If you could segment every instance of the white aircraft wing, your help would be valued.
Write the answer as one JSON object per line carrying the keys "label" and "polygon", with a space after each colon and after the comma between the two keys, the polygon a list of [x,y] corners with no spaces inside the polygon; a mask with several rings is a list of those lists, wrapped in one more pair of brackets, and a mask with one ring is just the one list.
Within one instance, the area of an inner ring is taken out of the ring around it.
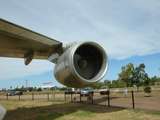
{"label": "white aircraft wing", "polygon": [[19,26],[7,21],[0,18],[0,57],[7,57],[22,58],[26,58],[25,65],[29,64],[32,58],[39,59],[46,59],[51,55],[62,51],[62,43],[38,33],[32,31],[23,27]]}

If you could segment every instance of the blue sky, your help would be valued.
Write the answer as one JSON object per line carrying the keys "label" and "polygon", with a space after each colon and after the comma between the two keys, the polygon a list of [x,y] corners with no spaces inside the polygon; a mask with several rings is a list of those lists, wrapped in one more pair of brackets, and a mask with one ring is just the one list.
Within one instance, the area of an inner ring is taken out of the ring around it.
{"label": "blue sky", "polygon": [[[110,60],[109,63],[109,69],[105,79],[116,79],[117,75],[120,71],[121,66],[131,62],[137,65],[140,63],[146,63],[146,70],[149,74],[151,76],[160,74],[159,67],[160,69],[160,60],[159,62],[160,54],[160,11],[159,13],[160,5],[160,1],[156,0],[136,0],[132,1],[124,0],[86,0],[69,0],[65,1],[59,0],[47,0],[43,1],[35,0],[29,0],[25,1],[19,0],[5,0],[0,2],[0,17],[38,32],[61,41],[65,44],[75,41],[82,41],[91,40],[97,42],[103,46],[107,52]],[[0,58],[0,68],[4,68],[0,73],[0,88],[12,86],[18,86],[25,85],[26,78],[29,82],[29,85],[40,86],[43,82],[53,81],[53,85],[60,85],[54,80],[53,75],[54,64],[47,61],[38,60],[34,60],[29,66],[24,66],[22,59]]]}

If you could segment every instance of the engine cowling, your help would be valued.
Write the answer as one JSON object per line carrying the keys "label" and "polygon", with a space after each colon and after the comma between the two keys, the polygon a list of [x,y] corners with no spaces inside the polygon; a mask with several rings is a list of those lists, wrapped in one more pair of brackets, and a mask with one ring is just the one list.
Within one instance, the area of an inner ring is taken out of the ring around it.
{"label": "engine cowling", "polygon": [[72,45],[67,49],[64,52],[59,58],[55,67],[54,73],[57,80],[64,85],[71,87],[80,88],[84,87],[89,86],[94,83],[97,82],[103,78],[106,72],[108,66],[108,62],[106,53],[104,49],[98,44],[94,42],[84,42],[80,43],[77,43]]}

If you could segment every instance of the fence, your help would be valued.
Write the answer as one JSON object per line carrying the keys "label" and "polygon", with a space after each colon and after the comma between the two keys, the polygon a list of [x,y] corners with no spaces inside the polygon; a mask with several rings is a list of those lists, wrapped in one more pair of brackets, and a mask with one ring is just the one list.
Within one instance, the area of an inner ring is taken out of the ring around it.
{"label": "fence", "polygon": [[130,91],[126,93],[127,92],[121,91],[111,90],[106,93],[108,94],[103,94],[103,95],[98,92],[93,92],[95,93],[87,96],[76,95],[76,93],[74,94],[72,94],[72,102],[77,102],[89,104],[93,104],[106,106],[108,107],[113,106],[127,108],[131,108],[135,109],[136,108],[140,109],[155,110],[160,111],[160,103],[159,105],[160,99],[160,91],[151,91],[153,92],[148,95],[142,91]]}
{"label": "fence", "polygon": [[63,101],[76,103],[93,104],[106,106],[108,107],[113,106],[127,108],[134,108],[152,110],[156,110],[160,111],[160,91],[155,91],[157,90],[152,91],[149,96],[147,95],[142,91],[128,91],[127,93],[123,91],[114,90],[110,90],[105,94],[101,95],[98,91],[88,95],[83,95],[79,93],[73,92],[64,94],[66,93],[62,92],[51,92],[41,93],[43,92],[35,93],[29,93],[22,95],[10,96],[3,94],[4,95],[0,95],[0,100],[16,100],[20,101],[25,100],[36,100],[55,101]]}
{"label": "fence", "polygon": [[36,100],[51,101],[51,100],[58,101],[64,101],[64,93],[62,92],[44,92],[46,93],[40,92],[34,92],[30,93],[26,93],[22,95],[15,95],[1,94],[0,96],[0,100],[20,100],[18,101],[27,100]]}

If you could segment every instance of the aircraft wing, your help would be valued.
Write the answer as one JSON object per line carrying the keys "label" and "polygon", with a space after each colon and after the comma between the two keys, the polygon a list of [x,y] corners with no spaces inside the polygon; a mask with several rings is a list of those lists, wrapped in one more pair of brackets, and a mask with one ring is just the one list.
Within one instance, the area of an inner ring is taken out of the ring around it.
{"label": "aircraft wing", "polygon": [[[51,55],[55,53],[61,52],[62,48],[62,43],[38,33],[32,31],[23,27],[19,26],[7,21],[0,18],[0,57],[5,57],[24,58],[28,58],[28,60],[33,58],[38,59],[46,59]],[[25,63],[28,64],[30,63]]]}

